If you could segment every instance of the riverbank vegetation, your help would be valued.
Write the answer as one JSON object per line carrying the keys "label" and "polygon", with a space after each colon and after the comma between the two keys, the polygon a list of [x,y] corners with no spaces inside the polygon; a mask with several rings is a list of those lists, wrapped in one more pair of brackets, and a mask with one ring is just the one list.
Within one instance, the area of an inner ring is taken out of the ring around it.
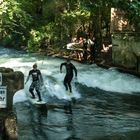
{"label": "riverbank vegetation", "polygon": [[[94,0],[95,1],[87,0],[33,0],[35,1],[29,0],[28,1],[22,0],[0,0],[0,41],[3,46],[20,48],[25,49],[29,52],[34,52],[39,51],[42,47],[50,45],[54,48],[62,48],[66,44],[70,42],[72,38],[79,36],[84,36],[87,32],[95,36],[97,40],[97,47],[99,51],[104,38],[110,39],[110,16],[111,7],[118,8],[126,12],[126,15],[130,23],[135,27],[135,31],[139,32],[140,28],[140,24],[139,20],[140,16],[140,2],[137,0]],[[81,33],[78,29],[82,29]]]}

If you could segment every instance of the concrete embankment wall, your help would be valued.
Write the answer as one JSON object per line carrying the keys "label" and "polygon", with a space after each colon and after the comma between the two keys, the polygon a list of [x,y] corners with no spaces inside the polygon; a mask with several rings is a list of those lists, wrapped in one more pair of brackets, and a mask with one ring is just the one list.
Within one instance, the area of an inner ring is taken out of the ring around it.
{"label": "concrete embankment wall", "polygon": [[113,34],[112,39],[112,45],[113,43],[112,50],[112,59],[114,64],[123,66],[124,67],[135,70],[140,73],[140,37],[137,37],[132,34],[128,35],[129,34]]}
{"label": "concrete embankment wall", "polygon": [[15,93],[19,90],[24,88],[24,76],[22,72],[18,71],[14,71],[14,70],[10,68],[0,67],[0,140],[17,140],[17,128],[16,115],[13,110],[13,97]]}
{"label": "concrete embankment wall", "polygon": [[0,117],[0,140],[15,140],[19,139],[17,137],[17,128],[16,115],[12,112],[10,110],[6,110],[0,109],[1,114]]}

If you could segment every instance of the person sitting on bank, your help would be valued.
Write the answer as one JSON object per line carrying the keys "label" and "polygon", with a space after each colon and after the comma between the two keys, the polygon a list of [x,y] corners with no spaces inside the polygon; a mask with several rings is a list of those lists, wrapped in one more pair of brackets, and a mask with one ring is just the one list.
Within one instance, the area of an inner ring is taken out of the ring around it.
{"label": "person sitting on bank", "polygon": [[25,84],[27,83],[31,75],[32,77],[32,82],[29,88],[29,92],[31,93],[33,100],[35,98],[34,89],[35,89],[39,99],[38,101],[42,101],[40,93],[40,85],[43,84],[43,80],[42,75],[39,69],[37,69],[37,64],[34,64],[33,67],[33,69],[29,71],[28,77],[27,78]]}

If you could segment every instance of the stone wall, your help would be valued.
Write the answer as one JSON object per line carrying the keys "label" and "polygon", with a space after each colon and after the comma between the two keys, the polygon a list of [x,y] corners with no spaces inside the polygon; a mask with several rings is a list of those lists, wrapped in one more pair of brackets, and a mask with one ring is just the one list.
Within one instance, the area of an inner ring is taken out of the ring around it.
{"label": "stone wall", "polygon": [[134,27],[130,23],[128,19],[126,18],[128,13],[125,12],[119,9],[115,8],[111,8],[111,20],[110,31],[112,35],[112,58],[113,62],[115,65],[119,65],[129,69],[132,69],[138,72],[140,72],[140,33],[136,32]]}
{"label": "stone wall", "polygon": [[13,97],[15,93],[19,90],[24,88],[24,76],[22,72],[18,71],[13,71],[13,69],[1,67],[0,69],[0,73],[2,73],[2,86],[7,86],[7,107],[8,109],[12,109],[13,101]]}
{"label": "stone wall", "polygon": [[0,117],[0,140],[15,140],[19,139],[17,137],[17,127],[16,116],[12,111],[0,109],[1,114]]}
{"label": "stone wall", "polygon": [[14,71],[13,69],[9,68],[0,67],[0,73],[2,73],[2,85],[0,86],[6,86],[7,88],[7,107],[5,108],[0,108],[0,140],[17,140],[17,129],[16,120],[16,116],[13,111],[13,97],[15,93],[19,90],[24,88],[24,74],[22,72],[18,71]]}
{"label": "stone wall", "polygon": [[112,50],[112,59],[114,64],[121,65],[127,68],[133,69],[139,72],[140,72],[140,58],[139,60],[140,56],[140,38],[133,35],[134,34],[129,34],[129,35],[125,33],[120,33],[116,34],[113,34],[112,37],[112,45],[113,43]]}

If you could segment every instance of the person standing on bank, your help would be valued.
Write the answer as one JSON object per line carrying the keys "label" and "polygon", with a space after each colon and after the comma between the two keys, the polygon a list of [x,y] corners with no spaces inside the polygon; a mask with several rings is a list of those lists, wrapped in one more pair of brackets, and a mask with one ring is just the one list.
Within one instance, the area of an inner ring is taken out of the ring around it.
{"label": "person standing on bank", "polygon": [[90,54],[90,63],[96,62],[95,61],[95,52],[96,50],[95,51],[96,45],[96,38],[94,37],[93,36],[91,40],[91,37],[89,37],[88,41]]}
{"label": "person standing on bank", "polygon": [[38,102],[43,100],[41,99],[40,90],[39,92],[40,88],[40,87],[43,83],[43,80],[42,75],[39,69],[37,69],[37,64],[34,64],[33,67],[33,69],[29,71],[28,77],[27,78],[25,84],[27,83],[31,75],[32,77],[32,82],[29,88],[29,92],[31,93],[32,97],[30,97],[34,99],[35,98],[34,89],[35,89],[39,99]]}
{"label": "person standing on bank", "polygon": [[70,59],[67,59],[67,61],[63,63],[61,63],[60,67],[60,71],[62,74],[62,67],[65,66],[66,70],[66,74],[64,78],[64,85],[66,89],[67,92],[69,88],[70,93],[72,93],[71,80],[72,82],[73,74],[73,70],[75,73],[75,77],[77,77],[77,70],[74,65],[70,62]]}

